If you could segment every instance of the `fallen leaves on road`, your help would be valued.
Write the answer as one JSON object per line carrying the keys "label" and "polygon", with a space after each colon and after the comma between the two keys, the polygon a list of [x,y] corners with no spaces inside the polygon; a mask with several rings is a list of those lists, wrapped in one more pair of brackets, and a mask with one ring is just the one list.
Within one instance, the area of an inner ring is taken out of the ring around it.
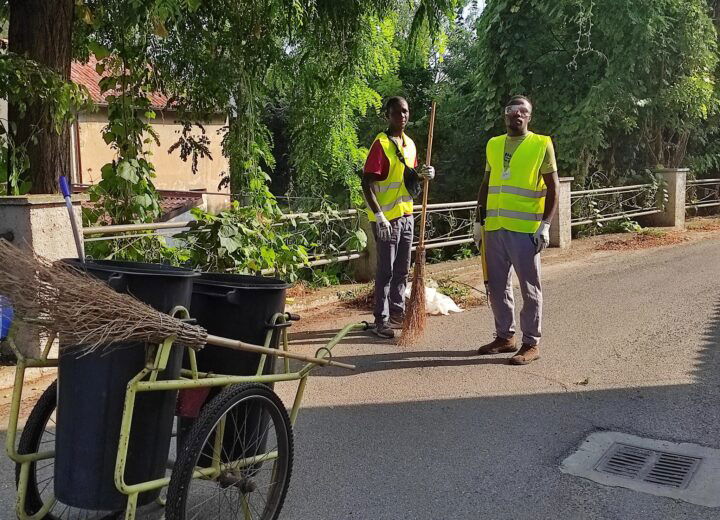
{"label": "fallen leaves on road", "polygon": [[626,237],[610,240],[598,245],[596,249],[605,251],[616,250],[635,250],[678,244],[686,241],[689,239],[680,232],[662,232],[644,233],[634,233]]}
{"label": "fallen leaves on road", "polygon": [[688,231],[720,231],[720,219],[714,218],[699,218],[688,221],[687,226]]}
{"label": "fallen leaves on road", "polygon": [[338,297],[345,307],[349,308],[365,310],[372,310],[373,306],[374,290],[374,283],[369,283],[347,291],[338,292]]}

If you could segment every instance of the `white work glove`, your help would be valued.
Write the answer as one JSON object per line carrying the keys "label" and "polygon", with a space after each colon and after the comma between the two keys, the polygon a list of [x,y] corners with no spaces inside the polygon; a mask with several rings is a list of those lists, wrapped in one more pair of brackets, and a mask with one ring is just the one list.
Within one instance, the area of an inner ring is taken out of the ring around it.
{"label": "white work glove", "polygon": [[536,246],[536,253],[539,253],[543,250],[548,247],[550,240],[549,235],[550,225],[547,221],[542,221],[538,230],[533,234],[532,238]]}
{"label": "white work glove", "polygon": [[482,241],[483,231],[484,225],[480,222],[474,222],[473,227],[473,235],[474,241],[478,249],[480,249]]}
{"label": "white work glove", "polygon": [[376,222],[378,239],[381,241],[386,242],[390,240],[391,236],[391,225],[390,223],[382,212],[377,212],[379,213],[375,213]]}
{"label": "white work glove", "polygon": [[435,170],[433,166],[427,165],[423,165],[417,170],[418,178],[429,181],[434,179],[435,175]]}

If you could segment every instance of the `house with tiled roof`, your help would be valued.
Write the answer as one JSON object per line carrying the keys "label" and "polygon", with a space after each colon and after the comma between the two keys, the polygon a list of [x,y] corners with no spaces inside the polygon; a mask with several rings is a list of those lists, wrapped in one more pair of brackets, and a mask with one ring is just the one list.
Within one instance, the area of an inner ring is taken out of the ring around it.
{"label": "house with tiled roof", "polygon": [[[177,115],[165,96],[154,92],[149,96],[156,117],[151,123],[159,138],[160,146],[153,142],[147,144],[147,150],[152,154],[149,159],[155,167],[157,176],[153,181],[163,197],[163,217],[167,218],[172,213],[177,214],[178,208],[200,204],[210,211],[219,211],[229,204],[229,187],[219,188],[222,179],[228,172],[228,160],[223,156],[221,146],[222,130],[226,123],[226,115],[220,114],[203,124],[209,143],[210,157],[198,158],[197,173],[193,173],[190,161],[182,161],[177,149],[170,154],[169,149],[182,133],[182,126],[177,119]],[[96,108],[93,112],[81,113],[71,130],[73,182],[80,187],[97,183],[101,178],[101,167],[115,158],[115,152],[103,141],[102,130],[107,124],[107,102],[99,86],[101,77],[96,70],[96,61],[92,56],[87,63],[74,62],[71,67],[71,80],[86,87]]]}
{"label": "house with tiled roof", "polygon": [[[182,131],[182,126],[178,121],[175,112],[165,96],[154,92],[149,98],[156,117],[151,123],[159,138],[160,144],[152,142],[147,145],[147,150],[152,154],[149,159],[155,167],[157,177],[153,180],[160,194],[164,220],[178,216],[193,207],[199,206],[211,212],[217,212],[227,207],[230,201],[228,186],[220,188],[220,183],[229,170],[228,161],[221,152],[222,130],[226,125],[226,116],[220,113],[203,124],[209,143],[210,157],[198,158],[197,173],[193,173],[190,161],[183,161],[177,149],[170,154],[169,149],[178,139]],[[115,158],[116,152],[105,143],[102,136],[103,129],[108,123],[107,102],[99,86],[101,77],[96,70],[97,61],[92,56],[87,63],[73,62],[71,68],[71,80],[86,87],[95,106],[95,110],[79,114],[77,121],[71,128],[71,177],[77,191],[83,191],[100,180],[102,166]],[[7,125],[7,101],[0,99],[0,118]],[[7,40],[0,39],[0,52],[7,47]]]}

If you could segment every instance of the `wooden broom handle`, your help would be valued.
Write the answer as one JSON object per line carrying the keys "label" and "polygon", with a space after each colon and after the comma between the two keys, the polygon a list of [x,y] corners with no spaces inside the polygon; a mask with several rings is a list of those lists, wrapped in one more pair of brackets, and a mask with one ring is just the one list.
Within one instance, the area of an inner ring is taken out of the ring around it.
{"label": "wooden broom handle", "polygon": [[220,347],[228,348],[233,350],[253,352],[263,354],[288,358],[328,366],[335,366],[352,370],[356,369],[355,365],[343,363],[329,359],[312,356],[308,356],[275,348],[269,348],[226,338],[207,334],[207,344]]}
{"label": "wooden broom handle", "polygon": [[[424,178],[423,185],[423,196],[421,214],[418,250],[424,250],[426,217],[429,186],[429,181]],[[428,141],[427,145],[425,165],[430,165],[431,161],[433,137],[435,117],[436,107],[436,102],[432,100],[430,119],[429,124]]]}

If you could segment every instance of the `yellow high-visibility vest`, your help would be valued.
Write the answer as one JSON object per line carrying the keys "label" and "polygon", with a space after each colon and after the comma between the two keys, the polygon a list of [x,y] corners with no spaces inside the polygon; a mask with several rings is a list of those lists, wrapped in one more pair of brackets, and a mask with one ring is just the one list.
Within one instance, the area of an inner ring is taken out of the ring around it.
{"label": "yellow high-visibility vest", "polygon": [[[389,162],[389,174],[385,180],[375,182],[371,185],[381,210],[389,221],[411,213],[413,209],[413,200],[406,188],[404,182],[404,173],[405,167],[397,156],[396,147],[384,132],[377,135],[376,141],[379,141]],[[405,146],[400,148],[408,167],[414,167],[416,160],[416,148],[414,142],[406,134],[402,135]],[[368,219],[372,222],[376,220],[373,211],[367,208]]]}
{"label": "yellow high-visibility vest", "polygon": [[498,136],[487,141],[486,154],[490,168],[490,172],[485,229],[491,231],[502,229],[524,233],[533,233],[538,230],[543,216],[547,188],[540,170],[551,137],[529,133],[512,155],[507,172],[504,167],[504,158],[507,135]]}

